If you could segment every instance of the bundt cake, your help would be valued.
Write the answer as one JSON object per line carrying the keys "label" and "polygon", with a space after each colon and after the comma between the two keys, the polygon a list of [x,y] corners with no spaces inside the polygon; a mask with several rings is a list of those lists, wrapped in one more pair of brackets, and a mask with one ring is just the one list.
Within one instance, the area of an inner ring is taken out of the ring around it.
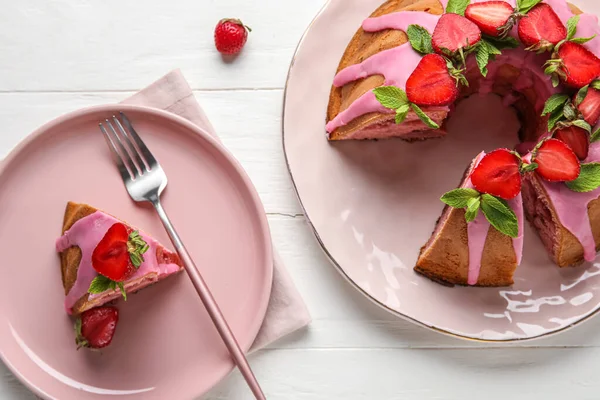
{"label": "bundt cake", "polygon": [[563,0],[387,0],[366,19],[350,41],[340,61],[330,94],[325,127],[328,140],[401,138],[410,142],[446,136],[446,124],[455,103],[466,96],[493,93],[502,97],[505,105],[514,107],[521,121],[521,129],[515,150],[501,149],[477,157],[468,169],[459,188],[441,197],[446,206],[430,239],[421,250],[414,270],[432,279],[444,283],[483,286],[503,286],[513,284],[513,274],[521,259],[524,214],[538,233],[556,264],[565,266],[593,260],[600,245],[600,157],[599,130],[595,130],[600,114],[600,45],[598,18]]}
{"label": "bundt cake", "polygon": [[121,296],[126,298],[127,294],[135,292],[147,286],[181,271],[183,267],[178,255],[168,250],[154,239],[111,216],[89,205],[70,202],[66,206],[61,237],[56,242],[56,249],[60,254],[62,281],[66,297],[64,303],[67,313],[77,315],[85,311],[102,305]]}

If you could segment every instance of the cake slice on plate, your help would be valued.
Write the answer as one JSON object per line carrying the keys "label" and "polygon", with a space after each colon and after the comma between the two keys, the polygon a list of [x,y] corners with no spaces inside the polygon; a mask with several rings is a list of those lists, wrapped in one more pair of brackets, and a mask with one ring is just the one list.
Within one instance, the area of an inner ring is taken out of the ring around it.
{"label": "cake slice on plate", "polygon": [[523,243],[523,211],[521,195],[521,174],[529,168],[515,153],[501,148],[488,154],[482,153],[475,158],[466,172],[460,187],[445,194],[441,200],[447,204],[430,239],[421,250],[414,270],[433,280],[452,285],[491,286],[507,286],[513,284],[513,274],[521,259]]}
{"label": "cake slice on plate", "polygon": [[181,271],[182,264],[177,254],[168,250],[157,241],[127,224],[89,205],[69,202],[66,207],[62,229],[63,235],[56,241],[56,249],[60,253],[62,280],[65,292],[65,308],[68,314],[77,315],[87,310],[97,307],[122,296],[126,298],[127,293],[132,293]]}

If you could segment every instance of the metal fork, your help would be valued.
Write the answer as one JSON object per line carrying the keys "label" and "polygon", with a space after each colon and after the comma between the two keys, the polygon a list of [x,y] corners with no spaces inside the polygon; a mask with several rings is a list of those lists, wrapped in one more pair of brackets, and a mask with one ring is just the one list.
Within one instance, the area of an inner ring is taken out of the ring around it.
{"label": "metal fork", "polygon": [[256,399],[266,399],[251,369],[245,356],[210,291],[174,228],[160,202],[160,195],[167,184],[167,177],[160,165],[135,130],[125,114],[121,112],[119,118],[113,115],[112,118],[99,123],[100,129],[107,140],[126,188],[131,198],[137,202],[149,201],[155,208],[172,242],[184,265],[186,271],[220,335],[236,364],[244,377]]}

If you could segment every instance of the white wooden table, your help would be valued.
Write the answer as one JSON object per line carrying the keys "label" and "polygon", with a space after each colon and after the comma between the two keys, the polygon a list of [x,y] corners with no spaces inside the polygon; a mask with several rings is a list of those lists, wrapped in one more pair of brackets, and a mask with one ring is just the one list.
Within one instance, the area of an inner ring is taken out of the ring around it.
{"label": "white wooden table", "polygon": [[[325,0],[156,0],[135,1],[109,0],[2,0],[0,18],[0,158],[32,130],[53,117],[88,105],[117,102],[175,68],[181,68],[223,141],[247,169],[266,207],[274,240],[315,319],[309,329],[297,333],[253,355],[250,360],[269,399],[289,400],[478,399],[600,399],[600,317],[559,336],[517,346],[488,346],[449,338],[394,318],[371,304],[346,283],[328,262],[310,232],[296,200],[284,162],[281,143],[281,118],[283,90],[287,69],[299,38]],[[246,48],[236,62],[224,63],[213,46],[213,27],[222,17],[238,17],[254,29]],[[246,399],[250,397],[239,373],[234,373],[204,398],[209,399]],[[1,364],[0,399],[31,399],[36,398]]]}

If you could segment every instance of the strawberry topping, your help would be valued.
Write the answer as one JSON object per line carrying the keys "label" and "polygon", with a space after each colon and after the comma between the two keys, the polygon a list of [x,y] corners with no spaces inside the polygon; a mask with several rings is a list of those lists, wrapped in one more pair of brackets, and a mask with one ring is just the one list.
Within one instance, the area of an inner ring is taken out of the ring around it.
{"label": "strawberry topping", "polygon": [[438,53],[444,54],[446,50],[453,53],[464,48],[472,46],[481,40],[481,32],[477,25],[470,21],[466,18],[457,14],[450,13],[442,15],[438,22],[433,33],[432,40],[433,49]]}
{"label": "strawberry topping", "polygon": [[450,75],[446,61],[442,56],[435,54],[428,54],[423,57],[407,81],[406,86],[406,91],[409,101],[419,105],[432,106],[443,106],[451,104],[458,98],[459,94],[456,80]]}
{"label": "strawberry topping", "polygon": [[519,37],[522,43],[533,50],[549,50],[567,37],[567,29],[549,4],[541,3],[531,9],[519,22],[518,31]]}
{"label": "strawberry topping", "polygon": [[136,269],[131,261],[128,246],[129,230],[123,223],[115,223],[109,229],[92,253],[92,265],[97,272],[115,282],[122,282],[132,276]]}
{"label": "strawberry topping", "polygon": [[481,31],[485,34],[496,37],[501,36],[500,28],[506,25],[514,10],[512,6],[504,1],[489,1],[485,2],[471,4],[466,8],[465,17],[477,25]]}
{"label": "strawberry topping", "polygon": [[552,182],[563,182],[575,180],[579,176],[580,170],[580,163],[576,155],[570,147],[560,140],[554,139],[548,139],[542,143],[540,147],[534,151],[534,162],[538,164],[537,173],[543,178]]}
{"label": "strawberry topping", "polygon": [[97,349],[103,348],[107,346],[111,343],[115,332],[119,317],[118,310],[114,307],[104,306],[90,309],[82,313],[81,317],[77,319],[75,323],[76,337],[76,341],[78,348],[83,347],[87,347]]}
{"label": "strawberry topping", "polygon": [[478,191],[500,197],[507,200],[515,198],[521,190],[521,186],[520,159],[514,154],[506,149],[499,149],[486,154],[481,160],[471,175],[471,182]]}
{"label": "strawberry topping", "polygon": [[584,160],[588,156],[590,143],[590,138],[587,131],[577,126],[570,126],[558,130],[554,133],[553,137],[567,144],[580,160]]}
{"label": "strawberry topping", "polygon": [[566,84],[573,87],[581,88],[591,83],[596,78],[600,76],[600,59],[582,45],[568,41],[560,46],[557,53],[562,62],[561,71]]}
{"label": "strawberry topping", "polygon": [[577,107],[586,122],[593,126],[597,123],[600,118],[600,91],[590,87],[585,98]]}

